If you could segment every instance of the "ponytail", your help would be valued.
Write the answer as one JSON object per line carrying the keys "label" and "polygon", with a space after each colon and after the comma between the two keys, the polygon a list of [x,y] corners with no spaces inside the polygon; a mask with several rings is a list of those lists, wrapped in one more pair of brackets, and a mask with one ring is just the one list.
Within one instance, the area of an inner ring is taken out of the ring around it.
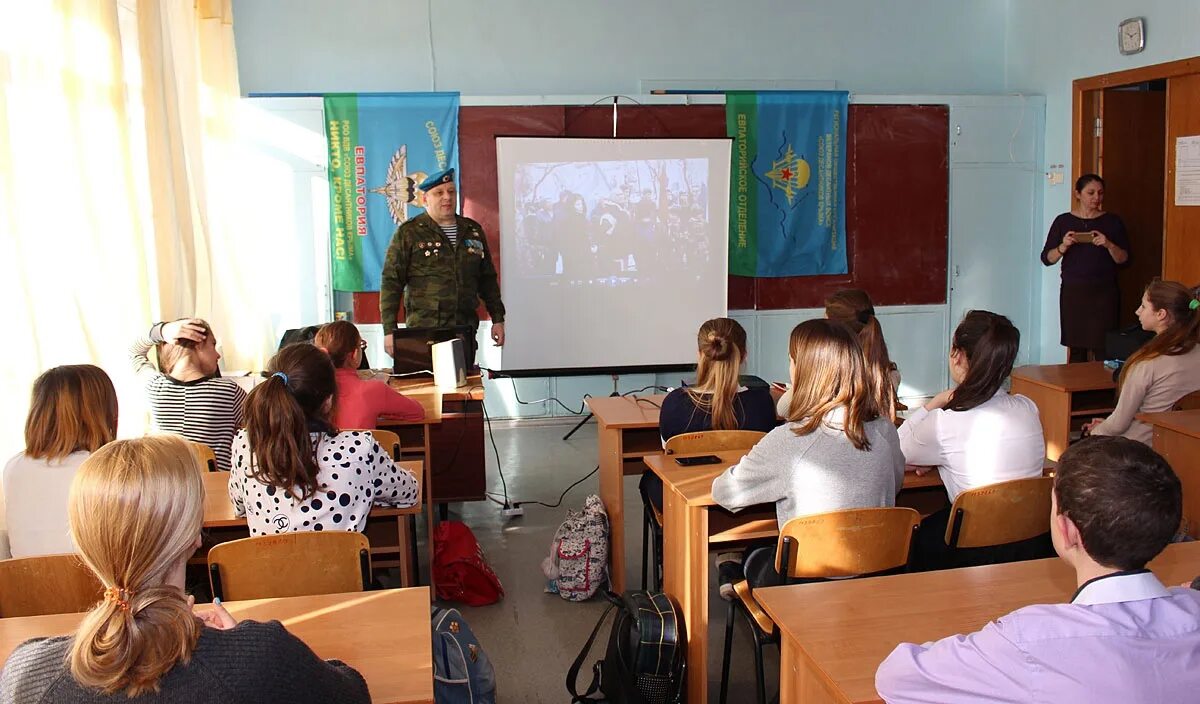
{"label": "ponytail", "polygon": [[335,431],[323,406],[336,394],[334,367],[328,355],[311,344],[292,344],[280,350],[270,362],[268,368],[272,375],[253,389],[246,402],[246,428],[248,444],[252,452],[250,473],[259,483],[285,491],[294,496],[293,489],[299,487],[299,500],[306,499],[318,490],[318,469],[310,432],[315,428],[331,434]]}
{"label": "ponytail", "polygon": [[730,318],[717,318],[706,321],[698,332],[699,361],[697,367],[697,383],[685,390],[694,405],[710,415],[712,430],[729,430],[739,428],[734,406],[738,391],[741,364],[746,348],[746,332],[740,324]]}
{"label": "ponytail", "polygon": [[68,508],[71,533],[82,559],[106,588],[104,600],[85,615],[72,641],[68,662],[72,676],[80,685],[112,695],[122,691],[130,697],[157,690],[160,679],[177,664],[189,662],[203,627],[193,614],[181,588],[165,583],[174,569],[192,554],[199,542],[204,500],[201,470],[188,444],[176,436],[152,436],[138,439],[116,441],[97,450],[81,466],[72,485]]}
{"label": "ponytail", "polygon": [[1118,391],[1122,387],[1129,370],[1137,364],[1161,356],[1172,356],[1184,354],[1192,350],[1200,341],[1200,288],[1190,288],[1178,282],[1157,280],[1146,286],[1145,296],[1154,310],[1166,310],[1170,317],[1170,326],[1160,333],[1131,355],[1122,368],[1118,378]]}
{"label": "ponytail", "polygon": [[956,411],[971,410],[992,398],[1010,375],[1019,350],[1020,333],[1007,317],[986,311],[969,310],[955,331],[951,348],[966,356],[968,369],[964,379],[953,391],[947,410]]}

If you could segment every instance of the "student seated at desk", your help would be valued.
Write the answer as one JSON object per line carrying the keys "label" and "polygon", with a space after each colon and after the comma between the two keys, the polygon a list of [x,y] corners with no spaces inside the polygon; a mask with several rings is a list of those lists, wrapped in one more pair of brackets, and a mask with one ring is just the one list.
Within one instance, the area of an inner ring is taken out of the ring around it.
{"label": "student seated at desk", "polygon": [[[696,383],[691,386],[674,389],[663,399],[659,420],[660,434],[663,442],[681,434],[713,430],[747,430],[768,432],[776,426],[775,410],[769,387],[747,388],[739,385],[740,370],[748,355],[746,331],[737,321],[727,318],[715,318],[702,323],[697,336],[698,352]],[[644,500],[661,512],[663,500],[662,480],[652,472],[644,472],[639,485]]]}
{"label": "student seated at desk", "polygon": [[201,704],[236,701],[339,702],[370,702],[367,686],[360,674],[338,661],[323,661],[279,623],[236,622],[219,604],[197,612],[183,589],[187,561],[201,545],[204,492],[201,471],[187,442],[171,435],[112,442],[94,453],[82,464],[72,486],[69,507],[71,533],[81,558],[105,588],[104,600],[86,614],[73,635],[28,640],[13,651],[0,674],[0,700],[3,704],[139,702],[187,702]]}
{"label": "student seated at desk", "polygon": [[[1006,317],[986,311],[969,311],[954,331],[949,359],[950,374],[956,386],[940,393],[916,411],[899,428],[900,445],[908,465],[936,466],[951,503],[965,490],[1016,479],[1042,476],[1045,453],[1045,441],[1036,405],[1024,395],[1009,395],[1002,386],[1011,373],[1020,343],[1020,333]],[[946,548],[943,536],[951,513],[948,506],[923,520],[915,547],[924,567],[941,566]]]}
{"label": "student seated at desk", "polygon": [[396,466],[391,457],[367,432],[352,431],[338,432],[329,420],[336,389],[334,368],[329,356],[313,345],[300,343],[284,347],[269,361],[268,370],[272,375],[253,389],[247,403],[247,427],[236,434],[232,447],[233,465],[229,480],[229,495],[238,516],[246,516],[251,536],[297,531],[320,530],[364,531],[371,506],[411,507],[419,500],[417,480],[406,469]]}
{"label": "student seated at desk", "polygon": [[[892,421],[896,421],[896,411],[898,407],[897,392],[901,378],[896,365],[891,361],[885,339],[872,302],[868,294],[860,289],[843,289],[829,296],[825,302],[825,319],[838,322],[850,328],[857,336],[868,365],[875,370],[870,381],[879,406]],[[778,416],[785,419],[788,415],[791,393],[788,389],[777,402]]]}
{"label": "student seated at desk", "polygon": [[1099,435],[1120,435],[1151,445],[1154,432],[1150,426],[1135,419],[1136,414],[1169,411],[1180,398],[1200,389],[1200,298],[1200,291],[1172,281],[1153,281],[1145,290],[1137,314],[1142,329],[1156,333],[1154,337],[1129,357],[1118,378],[1118,399],[1116,407],[1108,418],[1093,420],[1084,426],[1085,433]]}
{"label": "student seated at desk", "polygon": [[329,355],[335,367],[337,389],[335,402],[334,424],[339,428],[372,429],[376,428],[379,416],[384,415],[401,420],[419,420],[424,418],[424,409],[419,403],[400,394],[382,381],[361,379],[357,374],[366,344],[355,325],[347,321],[337,321],[321,327],[314,338],[314,344]]}
{"label": "student seated at desk", "polygon": [[[712,499],[733,512],[757,504],[774,503],[780,527],[794,517],[851,508],[892,507],[903,482],[904,462],[895,425],[878,406],[873,375],[879,371],[867,365],[856,336],[846,326],[827,320],[808,320],[795,327],[790,337],[790,371],[793,393],[786,423],[769,432],[741,461],[713,480]],[[727,579],[736,578],[736,572],[721,566],[722,592]],[[748,574],[753,586],[760,586],[753,575]]]}
{"label": "student seated at desk", "polygon": [[1056,474],[1051,513],[1051,532],[1056,552],[1075,570],[1078,589],[1069,604],[1027,606],[989,624],[976,634],[954,636],[922,645],[900,644],[879,667],[875,683],[879,694],[888,704],[999,702],[1109,702],[1136,703],[1197,701],[1200,679],[1200,593],[1190,589],[1166,588],[1145,566],[1168,544],[1180,523],[1182,511],[1181,483],[1165,460],[1144,444],[1123,438],[1096,438],[1074,444],[1061,456]]}
{"label": "student seated at desk", "polygon": [[[208,323],[199,319],[182,319],[171,322],[155,324],[146,337],[136,340],[130,350],[130,357],[135,371],[144,381],[154,425],[160,431],[178,434],[192,441],[207,445],[214,451],[218,470],[230,470],[230,444],[236,430],[242,426],[246,393],[235,380],[221,377],[218,364],[221,356],[216,349],[216,337]],[[147,357],[150,349],[157,345],[161,374]]]}
{"label": "student seated at desk", "polygon": [[12,458],[3,471],[3,495],[7,509],[5,518],[12,558],[75,552],[69,535],[67,509],[70,486],[80,466],[91,454],[116,437],[118,417],[118,399],[111,380],[103,370],[93,365],[66,365],[47,370],[35,380],[25,428],[25,450]]}

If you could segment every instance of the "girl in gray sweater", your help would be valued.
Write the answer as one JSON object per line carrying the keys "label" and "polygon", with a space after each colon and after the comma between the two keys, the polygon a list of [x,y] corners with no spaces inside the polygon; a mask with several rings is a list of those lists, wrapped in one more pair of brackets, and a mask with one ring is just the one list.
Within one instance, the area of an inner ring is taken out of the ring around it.
{"label": "girl in gray sweater", "polygon": [[795,327],[790,340],[790,372],[793,396],[787,423],[770,432],[739,462],[714,480],[712,491],[714,501],[734,512],[755,504],[774,503],[780,527],[794,517],[845,509],[895,506],[895,498],[903,483],[905,463],[895,425],[878,406],[872,374],[879,373],[867,367],[856,336],[843,325],[829,320],[809,320]]}

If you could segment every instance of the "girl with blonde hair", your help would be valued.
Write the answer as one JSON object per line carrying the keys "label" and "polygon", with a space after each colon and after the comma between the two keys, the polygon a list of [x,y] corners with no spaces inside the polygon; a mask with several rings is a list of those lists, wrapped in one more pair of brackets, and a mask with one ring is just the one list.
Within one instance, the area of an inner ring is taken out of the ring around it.
{"label": "girl with blonde hair", "polygon": [[3,494],[7,509],[5,517],[12,557],[23,557],[73,552],[74,548],[68,530],[67,508],[70,485],[81,464],[94,452],[116,437],[118,417],[118,399],[111,380],[103,370],[93,365],[66,365],[47,370],[35,380],[25,428],[25,450],[8,461],[3,473]]}
{"label": "girl with blonde hair", "polygon": [[171,435],[111,442],[84,461],[72,485],[69,508],[71,532],[81,558],[104,586],[104,600],[88,612],[73,635],[28,640],[12,652],[0,676],[0,702],[124,702],[132,699],[149,704],[184,701],[200,704],[234,701],[369,702],[366,684],[359,674],[342,663],[321,661],[307,646],[277,623],[236,622],[219,603],[199,614],[193,612],[192,599],[183,592],[187,560],[199,546],[205,492],[200,469],[186,441]]}

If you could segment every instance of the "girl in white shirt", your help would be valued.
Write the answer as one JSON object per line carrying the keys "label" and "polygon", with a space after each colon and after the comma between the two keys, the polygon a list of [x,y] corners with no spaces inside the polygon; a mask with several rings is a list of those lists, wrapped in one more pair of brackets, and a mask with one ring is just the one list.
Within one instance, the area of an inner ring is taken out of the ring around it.
{"label": "girl in white shirt", "polygon": [[[956,386],[938,394],[899,427],[900,446],[909,465],[936,466],[951,503],[965,490],[1016,479],[1042,476],[1046,446],[1036,405],[1024,395],[1009,395],[1003,387],[1010,374],[1019,348],[1021,334],[1006,317],[986,311],[969,311],[953,333],[949,363],[951,376]],[[918,553],[935,557],[944,551],[944,533],[949,515],[949,506],[925,519],[918,534]]]}
{"label": "girl in white shirt", "polygon": [[1155,337],[1129,357],[1118,378],[1118,403],[1112,414],[1106,419],[1095,419],[1084,426],[1085,433],[1100,435],[1119,435],[1151,445],[1153,435],[1151,427],[1135,418],[1137,414],[1168,411],[1183,397],[1200,389],[1200,299],[1200,291],[1172,281],[1154,281],[1145,290],[1137,315],[1143,329],[1155,333]]}
{"label": "girl in white shirt", "polygon": [[79,467],[90,454],[116,437],[118,410],[117,394],[109,377],[101,368],[91,365],[69,365],[52,368],[40,375],[34,383],[25,430],[25,450],[8,461],[3,474],[4,499],[7,506],[6,522],[12,558],[74,552],[75,548],[69,535],[68,500],[70,486]]}
{"label": "girl in white shirt", "polygon": [[352,431],[338,432],[331,423],[336,386],[334,365],[328,355],[312,344],[292,344],[279,351],[267,366],[272,375],[250,393],[246,407],[246,428],[238,432],[233,441],[229,494],[238,516],[246,515],[252,536],[311,530],[363,531],[371,506],[411,507],[419,500],[417,480],[410,472],[395,465],[391,457],[368,432]]}

